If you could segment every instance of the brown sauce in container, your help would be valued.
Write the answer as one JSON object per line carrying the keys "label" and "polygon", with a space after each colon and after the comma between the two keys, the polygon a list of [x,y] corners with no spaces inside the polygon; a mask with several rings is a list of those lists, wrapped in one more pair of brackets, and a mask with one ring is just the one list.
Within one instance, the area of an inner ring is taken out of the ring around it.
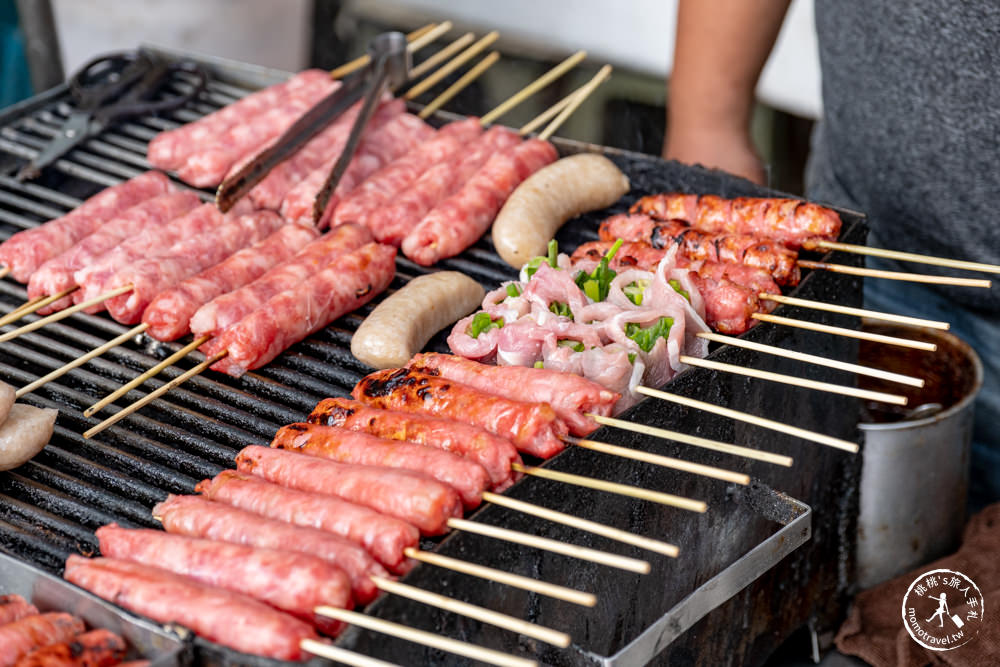
{"label": "brown sauce in container", "polygon": [[[926,328],[866,321],[861,329],[867,332],[938,344],[937,350],[932,352],[861,340],[859,347],[859,363],[866,366],[923,379],[926,386],[920,388],[871,377],[858,375],[859,388],[907,396],[907,405],[899,406],[873,401],[863,402],[861,423],[888,423],[927,417],[952,407],[975,390],[977,381],[976,364],[970,359],[974,354],[969,346],[954,335],[942,331]],[[915,414],[914,410],[921,406],[929,406]],[[931,404],[940,405],[936,410]]]}

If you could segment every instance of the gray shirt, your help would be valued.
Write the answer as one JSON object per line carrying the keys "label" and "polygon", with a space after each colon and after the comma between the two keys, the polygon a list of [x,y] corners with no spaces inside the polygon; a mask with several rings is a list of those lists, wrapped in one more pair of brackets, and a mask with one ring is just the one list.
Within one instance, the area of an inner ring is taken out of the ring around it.
{"label": "gray shirt", "polygon": [[[871,244],[899,250],[1000,264],[1000,1],[996,0],[816,0],[816,21],[819,38],[825,117],[815,131],[807,181],[810,198],[867,212],[872,231]],[[938,288],[957,302],[990,316],[1000,313],[1000,277],[995,276],[993,289]],[[906,268],[923,272],[974,277],[988,276],[909,263]]]}

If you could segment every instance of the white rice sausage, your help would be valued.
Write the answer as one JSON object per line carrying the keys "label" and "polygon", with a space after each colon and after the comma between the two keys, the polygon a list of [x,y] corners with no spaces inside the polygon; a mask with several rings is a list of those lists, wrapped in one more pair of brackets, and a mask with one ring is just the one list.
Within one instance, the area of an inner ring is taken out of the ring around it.
{"label": "white rice sausage", "polygon": [[458,271],[442,271],[417,277],[379,304],[365,320],[352,337],[351,350],[354,356],[364,363],[377,369],[404,367],[412,356],[421,350],[434,334],[479,308],[485,294],[483,287],[476,281]]}
{"label": "white rice sausage", "polygon": [[12,469],[26,462],[43,449],[52,437],[58,410],[37,408],[26,404],[17,403],[12,406],[6,420],[0,428],[0,470]]}
{"label": "white rice sausage", "polygon": [[583,153],[563,158],[539,170],[525,180],[510,196],[494,221],[492,236],[498,254],[510,265],[519,268],[533,257],[545,254],[547,245],[561,226],[568,220],[585,212],[608,207],[629,191],[629,179],[607,158],[599,154]]}
{"label": "white rice sausage", "polygon": [[0,424],[2,424],[6,419],[16,399],[15,388],[4,382],[0,381]]}

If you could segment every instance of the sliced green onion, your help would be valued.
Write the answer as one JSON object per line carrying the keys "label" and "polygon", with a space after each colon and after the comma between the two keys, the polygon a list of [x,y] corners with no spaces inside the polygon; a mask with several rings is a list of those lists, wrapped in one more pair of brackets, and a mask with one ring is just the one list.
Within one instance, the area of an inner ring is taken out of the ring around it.
{"label": "sliced green onion", "polygon": [[616,277],[617,273],[609,268],[610,262],[622,244],[622,239],[618,239],[609,249],[592,272],[588,274],[582,270],[577,274],[574,280],[579,288],[593,301],[597,302],[605,300],[609,292],[611,282]]}
{"label": "sliced green onion", "polygon": [[582,342],[569,339],[562,339],[557,341],[557,347],[567,347],[572,349],[576,352],[584,352],[586,348]]}
{"label": "sliced green onion", "polygon": [[632,352],[628,353],[628,359],[630,364],[634,364],[636,357],[636,353]]}
{"label": "sliced green onion", "polygon": [[544,365],[543,361],[539,360],[539,361],[534,362],[534,368],[540,369],[544,369]]}
{"label": "sliced green onion", "polygon": [[504,327],[504,320],[502,317],[495,320],[485,311],[481,311],[474,316],[466,333],[471,337],[476,338],[483,333],[495,328],[498,329]]}
{"label": "sliced green onion", "polygon": [[568,304],[556,301],[553,301],[549,306],[550,311],[557,315],[567,317],[572,320],[573,316],[572,312]]}
{"label": "sliced green onion", "polygon": [[679,281],[675,279],[669,279],[668,282],[671,287],[678,293],[690,302],[691,301],[689,293],[683,289]]}
{"label": "sliced green onion", "polygon": [[511,283],[506,286],[506,292],[509,297],[519,297],[522,293],[522,289],[517,283]]}
{"label": "sliced green onion", "polygon": [[667,339],[674,321],[672,317],[664,316],[659,318],[656,322],[648,327],[641,327],[638,323],[632,322],[626,324],[625,330],[626,336],[636,342],[640,349],[645,352],[650,352],[659,338]]}
{"label": "sliced green onion", "polygon": [[596,302],[602,300],[601,295],[601,286],[599,281],[592,279],[588,279],[583,284],[582,288],[587,297]]}
{"label": "sliced green onion", "polygon": [[649,282],[648,280],[638,280],[628,284],[623,290],[624,295],[635,305],[641,306],[643,302],[643,297],[645,290],[648,286]]}
{"label": "sliced green onion", "polygon": [[527,264],[524,270],[527,277],[529,280],[535,274],[540,266],[548,260],[544,257],[533,257]]}

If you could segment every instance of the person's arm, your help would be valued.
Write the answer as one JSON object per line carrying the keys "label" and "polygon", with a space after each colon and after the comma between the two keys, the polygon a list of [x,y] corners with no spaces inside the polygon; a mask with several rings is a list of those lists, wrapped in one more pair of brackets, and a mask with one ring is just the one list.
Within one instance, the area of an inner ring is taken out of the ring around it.
{"label": "person's arm", "polygon": [[757,80],[777,37],[790,0],[679,0],[673,71],[669,80],[667,132],[663,150],[664,157],[687,163],[697,163],[726,170],[762,184],[764,180],[763,166],[751,142],[749,129]]}

